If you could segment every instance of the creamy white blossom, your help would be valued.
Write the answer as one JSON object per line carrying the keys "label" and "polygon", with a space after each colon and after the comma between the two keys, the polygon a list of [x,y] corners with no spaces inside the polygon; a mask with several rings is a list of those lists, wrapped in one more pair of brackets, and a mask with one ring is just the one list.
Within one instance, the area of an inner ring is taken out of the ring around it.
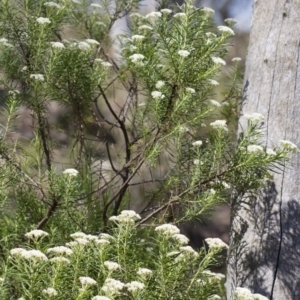
{"label": "creamy white blossom", "polygon": [[105,61],[101,62],[101,65],[105,67],[109,67],[113,66],[110,62],[106,62]]}
{"label": "creamy white blossom", "polygon": [[202,161],[198,159],[194,159],[193,162],[194,165],[203,165],[203,162]]}
{"label": "creamy white blossom", "polygon": [[198,148],[198,146],[202,146],[203,142],[200,140],[196,141],[192,143],[193,146],[197,146]]}
{"label": "creamy white blossom", "polygon": [[148,13],[145,17],[145,19],[156,19],[161,17],[162,16],[161,12],[152,12]]}
{"label": "creamy white blossom", "polygon": [[275,156],[277,154],[273,149],[269,148],[266,149],[266,154],[270,156]]}
{"label": "creamy white blossom", "polygon": [[217,295],[213,295],[209,297],[208,300],[220,300],[223,299],[219,296]]}
{"label": "creamy white blossom", "polygon": [[221,183],[225,189],[229,189],[230,187],[230,186],[227,182],[223,181]]}
{"label": "creamy white blossom", "polygon": [[229,27],[225,26],[218,26],[218,28],[217,26],[218,30],[224,33],[228,33],[229,35],[233,35],[235,34],[233,30]]}
{"label": "creamy white blossom", "polygon": [[44,75],[40,74],[31,74],[30,77],[30,79],[33,79],[39,81],[44,81]]}
{"label": "creamy white blossom", "polygon": [[211,127],[215,129],[218,129],[228,131],[227,125],[226,124],[226,120],[217,120],[211,123],[210,124]]}
{"label": "creamy white blossom", "polygon": [[211,281],[220,281],[224,279],[225,279],[226,276],[224,274],[220,273],[216,273],[209,270],[206,270],[201,273],[204,274],[212,279]]}
{"label": "creamy white blossom", "polygon": [[237,62],[243,60],[239,57],[234,57],[233,59],[232,57],[232,62]]}
{"label": "creamy white blossom", "polygon": [[180,12],[181,13],[176,13],[174,16],[174,18],[179,18],[179,19],[188,17],[186,15],[186,13]]}
{"label": "creamy white blossom", "polygon": [[104,239],[109,240],[114,238],[114,237],[106,233],[101,233],[100,236],[101,239]]}
{"label": "creamy white blossom", "polygon": [[155,230],[156,231],[160,234],[167,236],[172,236],[176,234],[179,234],[180,232],[179,228],[174,225],[170,224],[164,224],[156,227]]}
{"label": "creamy white blossom", "polygon": [[40,24],[50,24],[51,22],[49,18],[40,17],[35,20]]}
{"label": "creamy white blossom", "polygon": [[85,238],[86,236],[86,234],[82,232],[76,232],[70,235],[70,237],[72,237],[74,239],[81,238]]}
{"label": "creamy white blossom", "polygon": [[21,256],[22,253],[27,251],[26,249],[22,248],[14,248],[10,250],[10,255],[13,256]]}
{"label": "creamy white blossom", "polygon": [[194,94],[195,93],[195,89],[188,87],[185,89],[188,93]]}
{"label": "creamy white blossom", "polygon": [[209,100],[212,105],[217,107],[221,107],[221,104],[216,100],[210,99],[212,100]]}
{"label": "creamy white blossom", "polygon": [[218,83],[217,81],[212,79],[208,79],[208,83],[214,86],[218,86],[219,85],[219,81]]}
{"label": "creamy white blossom", "polygon": [[49,235],[48,233],[42,230],[36,229],[34,230],[33,230],[25,234],[26,237],[30,239],[36,239],[45,237]]}
{"label": "creamy white blossom", "polygon": [[89,277],[83,276],[84,277],[79,277],[79,281],[80,281],[83,287],[89,287],[87,286],[97,285],[97,282],[93,279]]}
{"label": "creamy white blossom", "polygon": [[237,287],[235,291],[235,295],[237,299],[238,300],[253,300],[253,296],[250,290],[246,288],[238,287]]}
{"label": "creamy white blossom", "polygon": [[25,251],[22,251],[20,255],[27,260],[38,261],[47,261],[48,259],[46,255],[40,251],[38,250],[29,250]]}
{"label": "creamy white blossom", "polygon": [[137,272],[137,275],[144,277],[151,276],[153,272],[149,269],[145,268],[139,268]]}
{"label": "creamy white blossom", "polygon": [[100,45],[100,44],[97,40],[93,39],[85,39],[86,42],[91,45]]}
{"label": "creamy white blossom", "polygon": [[185,235],[181,234],[176,234],[171,237],[179,243],[179,244],[184,245],[188,244],[189,240]]}
{"label": "creamy white blossom", "polygon": [[211,188],[209,191],[209,192],[211,195],[215,195],[216,193],[215,189]]}
{"label": "creamy white blossom", "polygon": [[70,248],[63,246],[55,246],[57,247],[48,248],[46,252],[47,253],[52,253],[59,254],[63,255],[63,254],[67,255],[71,255],[73,252]]}
{"label": "creamy white blossom", "polygon": [[110,300],[112,299],[105,296],[102,296],[98,295],[91,298],[93,299],[90,300]]}
{"label": "creamy white blossom", "polygon": [[262,146],[258,145],[251,145],[247,146],[247,152],[252,153],[256,153],[263,152],[263,150],[264,150]]}
{"label": "creamy white blossom", "polygon": [[185,256],[194,257],[198,257],[198,253],[190,246],[182,246],[181,248],[180,246],[180,250],[182,251],[181,255],[182,254]]}
{"label": "creamy white blossom", "polygon": [[290,151],[294,151],[298,150],[298,147],[293,143],[287,140],[280,140],[280,144],[283,148],[288,150]]}
{"label": "creamy white blossom", "polygon": [[163,93],[159,91],[153,91],[152,93],[151,91],[151,96],[155,99],[164,99],[165,98],[165,94],[164,96]]}
{"label": "creamy white blossom", "polygon": [[205,241],[208,245],[210,249],[212,249],[217,248],[215,249],[223,248],[227,249],[228,247],[229,246],[225,243],[219,238],[206,238]]}
{"label": "creamy white blossom", "polygon": [[55,262],[60,263],[70,264],[70,260],[66,258],[61,256],[56,256],[58,257],[54,257],[48,260],[51,262],[57,263]]}
{"label": "creamy white blossom", "polygon": [[156,83],[155,87],[158,89],[163,88],[161,87],[165,86],[165,82],[160,80]]}
{"label": "creamy white blossom", "polygon": [[52,42],[50,43],[52,47],[57,49],[61,49],[65,48],[64,44],[60,42]]}
{"label": "creamy white blossom", "polygon": [[75,177],[77,176],[79,172],[75,169],[71,168],[67,168],[69,169],[65,169],[62,173],[69,176],[75,176]]}
{"label": "creamy white blossom", "polygon": [[215,38],[216,36],[217,35],[211,32],[208,32],[204,34],[206,35],[206,36],[210,38]]}
{"label": "creamy white blossom", "polygon": [[118,263],[110,261],[106,261],[105,260],[104,265],[108,270],[113,271],[118,270],[116,269],[121,269],[121,267]]}
{"label": "creamy white blossom", "polygon": [[268,300],[270,299],[260,294],[255,293],[257,294],[252,294],[253,300]]}
{"label": "creamy white blossom", "polygon": [[144,55],[140,54],[134,54],[130,56],[129,55],[129,59],[130,59],[132,63],[141,63],[141,62],[145,57]]}
{"label": "creamy white blossom", "polygon": [[97,239],[96,241],[95,239],[95,244],[98,245],[102,246],[106,246],[110,244],[110,241],[106,239]]}
{"label": "creamy white blossom", "polygon": [[58,9],[62,8],[61,7],[60,5],[54,2],[50,1],[51,2],[46,2],[42,5],[49,7],[54,7]]}
{"label": "creamy white blossom", "polygon": [[178,53],[178,55],[182,57],[186,57],[190,55],[190,52],[186,50],[179,50]]}
{"label": "creamy white blossom", "polygon": [[106,293],[111,294],[119,294],[119,291],[123,289],[125,286],[125,284],[118,280],[116,280],[112,278],[107,278],[104,283],[103,287],[100,289]]}
{"label": "creamy white blossom", "polygon": [[113,216],[109,218],[109,220],[114,222],[121,223],[129,223],[134,224],[134,222],[141,219],[140,215],[135,212],[136,211],[130,210],[124,210],[117,216]]}
{"label": "creamy white blossom", "polygon": [[203,7],[201,10],[202,13],[203,11],[206,15],[211,16],[216,12],[212,9],[208,7]]}
{"label": "creamy white blossom", "polygon": [[142,18],[142,15],[136,12],[132,13],[130,15],[131,18]]}
{"label": "creamy white blossom", "polygon": [[58,295],[58,293],[54,288],[50,287],[49,288],[42,290],[42,293],[48,296],[53,297]]}
{"label": "creamy white blossom", "polygon": [[90,48],[90,44],[84,41],[81,41],[80,43],[79,41],[77,45],[80,50],[89,50]]}
{"label": "creamy white blossom", "polygon": [[171,14],[172,12],[172,10],[170,9],[161,9],[160,12],[164,14]]}
{"label": "creamy white blossom", "polygon": [[145,288],[145,285],[142,283],[137,281],[133,281],[129,283],[128,283],[125,285],[128,291],[132,292],[133,293],[134,293],[139,290],[141,290]]}
{"label": "creamy white blossom", "polygon": [[9,42],[8,41],[6,38],[0,38],[0,42],[1,44],[5,44]]}
{"label": "creamy white blossom", "polygon": [[90,6],[94,8],[102,8],[102,6],[101,5],[96,3],[92,3]]}
{"label": "creamy white blossom", "polygon": [[215,64],[220,65],[226,65],[226,62],[224,60],[219,57],[212,57],[212,60]]}
{"label": "creamy white blossom", "polygon": [[151,26],[147,25],[142,25],[138,27],[138,30],[153,30],[153,28]]}
{"label": "creamy white blossom", "polygon": [[247,119],[253,123],[254,124],[256,124],[264,121],[265,119],[265,118],[262,114],[254,112],[255,113],[247,114],[244,115],[246,119]]}
{"label": "creamy white blossom", "polygon": [[141,35],[134,35],[131,37],[133,41],[141,41],[145,39],[145,36]]}
{"label": "creamy white blossom", "polygon": [[224,20],[224,22],[231,26],[235,25],[237,22],[237,20],[232,18],[228,18]]}

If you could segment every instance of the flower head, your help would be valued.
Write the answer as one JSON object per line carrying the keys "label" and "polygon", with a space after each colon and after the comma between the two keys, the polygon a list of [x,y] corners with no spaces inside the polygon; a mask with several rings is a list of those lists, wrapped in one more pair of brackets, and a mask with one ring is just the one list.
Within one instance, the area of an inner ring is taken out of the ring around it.
{"label": "flower head", "polygon": [[151,20],[159,18],[162,16],[161,12],[150,12],[152,13],[148,13],[145,17],[145,19]]}
{"label": "flower head", "polygon": [[209,124],[214,128],[214,129],[228,131],[227,125],[226,124],[226,120],[217,120]]}
{"label": "flower head", "polygon": [[62,49],[65,48],[64,44],[60,42],[51,42],[51,46],[54,48],[58,49]]}
{"label": "flower head", "polygon": [[184,89],[187,90],[185,91],[191,94],[194,94],[195,93],[195,89],[188,87]]}
{"label": "flower head", "polygon": [[228,18],[224,20],[224,22],[231,26],[235,25],[237,23],[236,19],[230,18]]}
{"label": "flower head", "polygon": [[110,271],[114,271],[118,269],[121,269],[121,267],[118,263],[109,261],[105,261],[104,264],[105,267]]}
{"label": "flower head", "polygon": [[180,245],[184,245],[188,244],[189,240],[185,235],[181,234],[176,234],[172,236],[173,239],[177,241]]}
{"label": "flower head", "polygon": [[163,88],[161,87],[165,86],[165,82],[160,80],[156,83],[155,87],[158,89]]}
{"label": "flower head", "polygon": [[134,35],[131,37],[133,41],[141,41],[145,39],[145,36],[141,35]]}
{"label": "flower head", "polygon": [[214,86],[218,86],[219,84],[216,80],[210,79],[208,79],[208,83]]}
{"label": "flower head", "polygon": [[107,278],[104,283],[103,287],[100,289],[106,293],[111,294],[119,294],[119,291],[123,289],[125,285],[125,284],[118,280],[116,280],[112,278]]}
{"label": "flower head", "polygon": [[110,300],[112,299],[105,296],[96,295],[98,296],[94,296],[91,300]]}
{"label": "flower head", "polygon": [[119,223],[129,223],[134,224],[134,222],[141,219],[140,215],[135,212],[136,211],[130,210],[124,210],[117,216],[113,216],[108,219],[111,221],[113,221]]}
{"label": "flower head", "polygon": [[171,14],[172,12],[172,10],[170,9],[162,9],[159,11],[163,14]]}
{"label": "flower head", "polygon": [[164,99],[165,97],[166,96],[161,93],[163,92],[157,91],[153,91],[152,93],[151,91],[151,96],[155,99]]}
{"label": "flower head", "polygon": [[54,288],[50,287],[49,288],[42,290],[42,293],[50,297],[54,297],[54,296],[58,295],[58,293]]}
{"label": "flower head", "polygon": [[255,113],[249,114],[245,114],[245,118],[247,119],[254,124],[256,124],[264,121],[265,119],[263,115],[259,113],[253,112]]}
{"label": "flower head", "polygon": [[210,249],[218,249],[223,248],[227,249],[228,247],[229,246],[225,243],[219,238],[206,238],[205,241],[208,245]]}
{"label": "flower head", "polygon": [[225,26],[218,26],[218,30],[222,32],[223,33],[230,35],[234,35],[235,34],[233,30],[229,27]]}
{"label": "flower head", "polygon": [[27,250],[29,251],[24,251],[20,253],[21,257],[25,258],[26,260],[39,261],[47,261],[48,259],[46,255],[40,251],[38,250]]}
{"label": "flower head", "polygon": [[41,17],[37,18],[36,21],[40,24],[50,24],[51,23],[50,19]]}
{"label": "flower head", "polygon": [[88,44],[93,45],[100,45],[100,44],[97,40],[93,39],[87,39],[85,40]]}
{"label": "flower head", "polygon": [[73,252],[70,248],[63,246],[55,246],[57,247],[48,248],[46,252],[49,253],[53,253],[63,255],[63,254],[67,255],[71,255]]}
{"label": "flower head", "polygon": [[258,153],[263,152],[263,147],[259,145],[251,145],[247,146],[247,152],[252,153]]}
{"label": "flower head", "polygon": [[79,279],[83,287],[89,287],[87,286],[97,285],[97,282],[93,279],[89,277],[79,277]]}
{"label": "flower head", "polygon": [[174,18],[183,19],[181,18],[186,18],[187,17],[186,14],[187,13],[181,12],[180,13],[176,13],[174,16]]}
{"label": "flower head", "polygon": [[220,65],[226,65],[226,62],[224,60],[219,57],[212,57],[212,60],[215,64]]}
{"label": "flower head", "polygon": [[88,50],[90,49],[90,44],[84,41],[79,41],[81,42],[78,42],[77,47],[81,50],[85,50],[83,51]]}
{"label": "flower head", "polygon": [[66,168],[63,172],[63,174],[70,176],[74,176],[75,177],[77,176],[79,172],[75,169],[71,168],[67,169]]}
{"label": "flower head", "polygon": [[42,230],[35,229],[37,230],[33,230],[25,234],[26,237],[30,239],[35,239],[42,238],[49,235],[48,233]]}
{"label": "flower head", "polygon": [[196,147],[202,146],[203,142],[200,140],[196,141],[191,144],[194,146],[198,146]]}
{"label": "flower head", "polygon": [[47,7],[53,7],[59,9],[62,7],[58,4],[54,2],[50,1],[51,2],[45,2],[43,5]]}
{"label": "flower head", "polygon": [[157,226],[155,229],[159,234],[167,236],[174,236],[175,234],[179,234],[180,232],[179,228],[174,225],[170,224],[162,224],[164,225]]}
{"label": "flower head", "polygon": [[128,291],[132,292],[133,293],[137,292],[136,291],[144,289],[145,285],[142,283],[137,281],[133,281],[129,283],[128,283],[125,285]]}
{"label": "flower head", "polygon": [[190,52],[186,50],[179,50],[178,53],[178,55],[182,57],[186,57],[190,55]]}
{"label": "flower head", "polygon": [[130,62],[141,65],[142,61],[143,59],[144,61],[145,56],[141,54],[134,54],[130,56],[129,55],[129,59],[132,61]]}
{"label": "flower head", "polygon": [[293,143],[289,141],[285,140],[280,140],[280,145],[285,149],[291,151],[297,151],[298,149],[298,147]]}
{"label": "flower head", "polygon": [[210,99],[210,103],[214,106],[219,107],[221,107],[221,104],[217,101],[212,99],[211,101]]}
{"label": "flower head", "polygon": [[203,12],[207,15],[210,16],[214,15],[215,11],[212,9],[208,7],[204,7],[200,10]]}
{"label": "flower head", "polygon": [[275,156],[277,154],[273,149],[269,148],[266,149],[266,154],[270,156]]}
{"label": "flower head", "polygon": [[243,60],[239,57],[234,57],[233,59],[232,57],[232,62],[237,62]]}
{"label": "flower head", "polygon": [[41,74],[31,74],[30,77],[30,79],[33,79],[37,81],[44,81],[44,76]]}
{"label": "flower head", "polygon": [[250,290],[246,288],[237,287],[235,291],[235,295],[238,300],[253,300],[252,294]]}
{"label": "flower head", "polygon": [[70,264],[70,260],[66,258],[61,256],[56,256],[58,257],[54,257],[48,260],[51,262],[57,263],[61,263]]}
{"label": "flower head", "polygon": [[145,268],[139,268],[137,272],[137,276],[138,275],[142,277],[144,277],[151,276],[153,272],[149,269]]}

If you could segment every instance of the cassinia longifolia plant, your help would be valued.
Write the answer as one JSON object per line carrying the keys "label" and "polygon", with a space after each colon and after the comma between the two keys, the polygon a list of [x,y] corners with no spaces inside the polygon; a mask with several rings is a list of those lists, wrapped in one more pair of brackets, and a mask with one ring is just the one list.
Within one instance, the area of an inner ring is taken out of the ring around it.
{"label": "cassinia longifolia plant", "polygon": [[[244,194],[254,193],[271,178],[270,172],[278,169],[290,153],[298,149],[288,141],[282,141],[272,149],[266,149],[260,142],[263,131],[264,117],[257,113],[246,115],[248,125],[236,144],[234,113],[238,109],[239,87],[238,57],[234,59],[231,82],[224,94],[224,102],[212,100],[228,47],[228,39],[234,34],[232,20],[227,20],[227,25],[215,28],[211,20],[213,9],[192,7],[190,0],[180,7],[168,7],[166,0],[159,4],[156,11],[143,16],[138,13],[138,0],[102,1],[98,3],[82,0],[59,0],[49,2],[42,0],[0,0],[0,79],[1,97],[0,174],[0,254],[0,299],[89,299],[98,300],[121,299],[210,299],[224,299],[224,275],[211,272],[210,267],[217,265],[227,246],[220,239],[206,239],[207,247],[197,252],[187,245],[188,241],[174,224],[195,218],[204,219],[219,203],[228,203],[234,210]],[[129,30],[114,40],[111,33],[120,18],[127,18]],[[237,288],[236,299],[266,299],[243,288]],[[30,125],[26,137],[21,135],[25,110]],[[62,113],[58,116],[52,112],[55,104],[60,106]],[[62,142],[58,137],[58,133],[65,137]]]}

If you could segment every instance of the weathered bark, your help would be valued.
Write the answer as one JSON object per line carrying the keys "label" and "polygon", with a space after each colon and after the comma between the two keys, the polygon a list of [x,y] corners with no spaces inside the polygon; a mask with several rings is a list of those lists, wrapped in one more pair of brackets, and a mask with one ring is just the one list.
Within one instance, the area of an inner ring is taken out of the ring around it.
{"label": "weathered bark", "polygon": [[[291,164],[283,166],[283,172],[279,174],[274,174],[274,182],[265,189],[254,199],[242,199],[249,203],[244,205],[234,213],[232,224],[230,247],[228,261],[227,298],[232,300],[235,287],[239,286],[248,288],[253,292],[262,294],[273,300],[300,300],[300,159],[299,154],[293,154]],[[245,84],[242,110],[242,114],[255,112],[265,115],[266,145],[270,147],[277,145],[280,139],[288,140],[300,147],[300,64],[299,60],[300,52],[300,0],[255,0],[254,6],[249,48],[246,64]],[[240,121],[244,123],[242,115]]]}

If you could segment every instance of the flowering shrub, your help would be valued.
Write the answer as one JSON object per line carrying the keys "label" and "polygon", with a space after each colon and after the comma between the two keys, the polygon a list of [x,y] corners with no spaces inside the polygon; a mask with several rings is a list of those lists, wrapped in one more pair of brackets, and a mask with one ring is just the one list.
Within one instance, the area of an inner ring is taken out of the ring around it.
{"label": "flowering shrub", "polygon": [[[235,208],[243,195],[257,191],[271,177],[270,172],[286,160],[289,153],[298,151],[297,145],[283,139],[272,148],[267,148],[259,142],[264,129],[264,117],[255,111],[244,116],[248,128],[240,131],[239,142],[236,146],[236,121],[231,111],[237,111],[240,92],[238,58],[233,59],[232,82],[224,92],[224,101],[213,100],[216,88],[220,89],[221,72],[226,65],[225,57],[230,37],[234,35],[233,20],[227,20],[228,26],[214,27],[211,21],[213,10],[206,8],[196,8],[187,0],[176,13],[164,6],[144,16],[137,12],[139,1],[102,1],[102,5],[85,0],[29,1],[14,1],[2,0],[0,8],[0,85],[3,90],[1,115],[0,159],[0,198],[1,274],[1,300],[22,297],[26,299],[52,298],[69,299],[170,299],[218,299],[222,298],[223,275],[208,272],[208,267],[217,263],[216,255],[227,247],[220,241],[208,239],[209,250],[197,252],[188,245],[188,240],[174,224],[188,220],[206,218],[218,204],[227,203]],[[126,17],[131,29],[115,38],[112,34],[116,20]],[[137,247],[137,237],[146,233],[151,237],[143,247]],[[64,110],[58,116],[52,113],[51,108],[57,105]],[[25,123],[30,125],[25,138],[21,133]],[[143,230],[145,225],[158,224],[155,230]],[[29,119],[23,124],[20,119],[25,110]],[[139,213],[128,210],[134,206]],[[159,225],[166,222],[166,216],[171,224]]]}

